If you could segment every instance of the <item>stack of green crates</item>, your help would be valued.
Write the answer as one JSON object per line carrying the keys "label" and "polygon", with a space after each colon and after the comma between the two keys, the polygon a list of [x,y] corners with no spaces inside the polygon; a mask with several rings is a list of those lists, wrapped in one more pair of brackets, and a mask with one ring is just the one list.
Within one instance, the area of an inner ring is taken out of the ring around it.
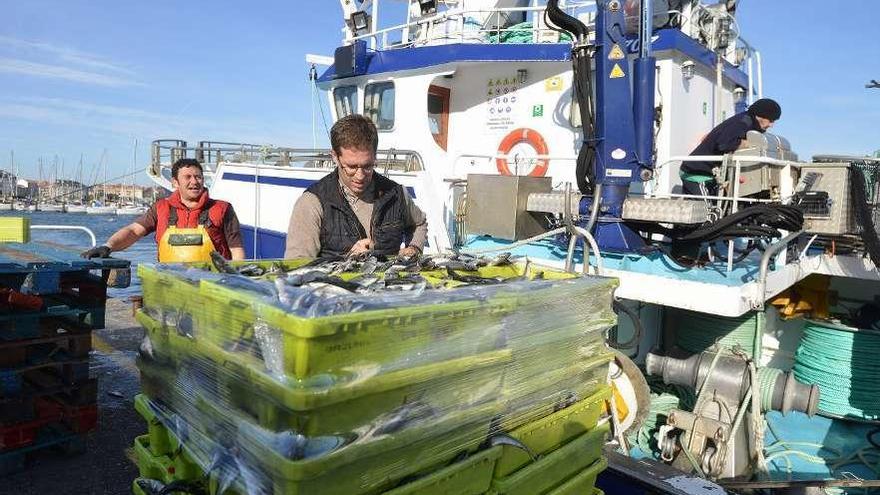
{"label": "stack of green crates", "polygon": [[[616,280],[575,276],[551,270],[529,271],[542,279],[486,287],[452,288],[447,292],[472,295],[429,304],[418,297],[386,308],[308,318],[286,311],[270,298],[273,274],[256,281],[212,272],[207,265],[140,265],[145,308],[136,316],[147,332],[148,350],[139,362],[144,393],[136,404],[150,431],[134,443],[141,477],[167,483],[177,480],[201,481],[215,493],[220,479],[233,479],[232,493],[300,494],[461,493],[591,493],[594,478],[604,466],[600,452],[608,428],[596,424],[610,393],[606,383],[611,355],[604,343],[604,332],[616,322],[610,303]],[[491,447],[490,436],[507,433],[526,444],[535,458],[506,446]],[[523,265],[482,268],[476,275],[509,278],[523,276]],[[258,262],[264,270],[276,265],[292,271],[307,261]],[[234,459],[234,475],[224,475],[217,457]],[[421,272],[422,277],[439,285],[444,273]]]}

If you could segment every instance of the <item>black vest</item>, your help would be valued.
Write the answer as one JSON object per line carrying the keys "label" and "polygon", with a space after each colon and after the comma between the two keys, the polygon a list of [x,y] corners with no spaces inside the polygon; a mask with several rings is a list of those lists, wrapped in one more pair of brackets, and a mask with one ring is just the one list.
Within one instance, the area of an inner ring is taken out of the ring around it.
{"label": "black vest", "polygon": [[[369,237],[342,192],[337,169],[305,190],[318,197],[324,210],[320,233],[321,248],[318,256],[346,255],[357,241]],[[375,172],[372,179],[375,196],[371,221],[374,245],[373,249],[376,253],[396,257],[403,242],[410,240],[414,229],[407,210],[403,186]]]}

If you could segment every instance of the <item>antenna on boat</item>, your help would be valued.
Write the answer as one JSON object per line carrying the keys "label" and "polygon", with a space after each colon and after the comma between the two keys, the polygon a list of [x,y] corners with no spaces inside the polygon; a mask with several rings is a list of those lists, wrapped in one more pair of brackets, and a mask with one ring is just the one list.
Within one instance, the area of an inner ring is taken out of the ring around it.
{"label": "antenna on boat", "polygon": [[[317,66],[332,66],[335,61],[333,57],[311,54],[306,54],[305,61],[310,64],[309,73],[309,79],[311,88],[312,97],[311,101],[312,105],[312,121],[313,149],[317,149],[317,115],[315,109],[316,105],[319,107],[322,114],[322,122],[323,120],[323,108],[319,99],[317,84],[319,78]],[[326,122],[324,122],[325,127],[326,129]]]}

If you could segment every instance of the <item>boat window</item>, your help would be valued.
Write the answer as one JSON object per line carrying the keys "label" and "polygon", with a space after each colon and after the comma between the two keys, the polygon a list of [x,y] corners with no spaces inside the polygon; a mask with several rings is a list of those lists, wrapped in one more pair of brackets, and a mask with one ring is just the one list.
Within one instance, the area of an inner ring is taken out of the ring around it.
{"label": "boat window", "polygon": [[337,118],[341,118],[358,112],[357,86],[346,86],[336,88],[333,92]]}
{"label": "boat window", "polygon": [[447,88],[431,85],[428,91],[428,113],[429,127],[435,141],[443,150],[447,150],[450,90]]}
{"label": "boat window", "polygon": [[382,82],[366,85],[365,90],[364,114],[374,122],[379,130],[389,130],[394,127],[395,113],[394,103],[395,97],[394,82]]}

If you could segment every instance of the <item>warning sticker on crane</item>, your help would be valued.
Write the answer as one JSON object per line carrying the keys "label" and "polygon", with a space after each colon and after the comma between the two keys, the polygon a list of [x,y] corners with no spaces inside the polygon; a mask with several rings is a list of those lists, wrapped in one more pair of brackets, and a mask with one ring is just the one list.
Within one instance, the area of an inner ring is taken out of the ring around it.
{"label": "warning sticker on crane", "polygon": [[609,78],[613,79],[617,78],[621,78],[625,77],[625,74],[619,64],[615,63],[611,71]]}
{"label": "warning sticker on crane", "polygon": [[608,56],[608,60],[621,60],[625,58],[625,54],[621,48],[618,44],[614,44]]}

